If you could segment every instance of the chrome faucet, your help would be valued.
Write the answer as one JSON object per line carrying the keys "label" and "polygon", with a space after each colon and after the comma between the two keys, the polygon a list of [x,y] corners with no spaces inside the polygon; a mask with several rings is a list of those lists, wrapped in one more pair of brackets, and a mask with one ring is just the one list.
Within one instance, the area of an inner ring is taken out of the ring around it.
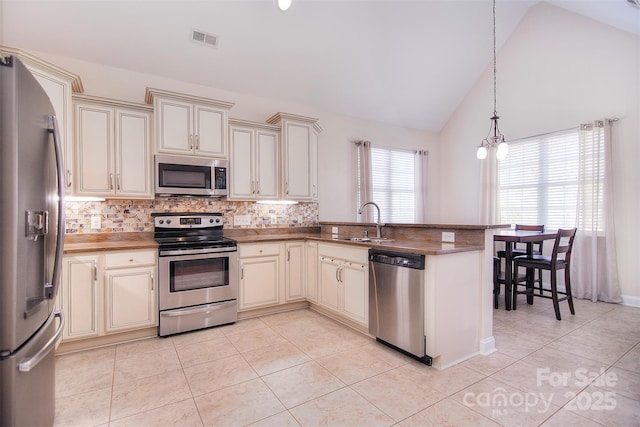
{"label": "chrome faucet", "polygon": [[363,210],[365,206],[369,205],[373,205],[377,210],[377,219],[376,226],[377,238],[381,238],[381,228],[384,224],[381,221],[380,207],[375,203],[373,202],[367,202],[362,205],[358,211],[359,212],[357,213],[361,215]]}

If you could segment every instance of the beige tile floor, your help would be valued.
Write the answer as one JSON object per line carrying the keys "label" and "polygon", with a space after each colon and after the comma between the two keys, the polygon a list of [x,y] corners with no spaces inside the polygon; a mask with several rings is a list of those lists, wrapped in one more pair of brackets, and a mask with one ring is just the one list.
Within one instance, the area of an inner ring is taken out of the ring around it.
{"label": "beige tile floor", "polygon": [[568,426],[640,426],[640,309],[611,304],[576,301],[576,316],[570,316],[565,302],[561,307],[564,320],[556,322],[550,303],[537,298],[533,307],[521,302],[517,311],[494,310],[494,330],[498,351],[488,356],[478,356],[443,371],[424,366],[309,309],[305,309],[241,321],[236,324],[164,338],[157,338],[57,356],[56,425],[97,426],[301,426],[418,426],[441,425],[481,426]]}

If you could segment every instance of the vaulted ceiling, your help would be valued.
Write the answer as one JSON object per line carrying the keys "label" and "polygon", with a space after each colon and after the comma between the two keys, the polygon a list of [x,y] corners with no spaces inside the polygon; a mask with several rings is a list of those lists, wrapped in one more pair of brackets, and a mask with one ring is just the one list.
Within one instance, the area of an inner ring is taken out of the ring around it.
{"label": "vaulted ceiling", "polygon": [[[386,0],[295,0],[287,12],[279,11],[274,0],[224,0],[172,1],[167,0],[69,1],[0,0],[0,44],[65,56],[247,94],[310,105],[320,109],[437,133],[491,62],[492,46],[492,3],[487,0]],[[640,35],[640,10],[629,5],[627,0],[575,1],[550,0],[552,4]],[[497,6],[497,31],[498,47],[505,42],[529,9],[540,2],[524,0],[499,0]],[[190,35],[193,29],[217,35],[217,47],[194,43]]]}

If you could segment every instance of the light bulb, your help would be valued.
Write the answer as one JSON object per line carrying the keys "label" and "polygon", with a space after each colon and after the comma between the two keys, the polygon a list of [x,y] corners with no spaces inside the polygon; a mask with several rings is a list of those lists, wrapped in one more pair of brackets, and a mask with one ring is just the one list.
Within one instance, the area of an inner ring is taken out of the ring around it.
{"label": "light bulb", "polygon": [[284,11],[288,10],[292,3],[292,0],[278,0],[278,6],[280,9],[280,10]]}
{"label": "light bulb", "polygon": [[487,157],[487,149],[484,145],[480,145],[477,150],[477,159],[483,160],[484,159]]}
{"label": "light bulb", "polygon": [[505,159],[508,153],[508,144],[505,142],[501,142],[498,146],[497,148],[496,157],[499,161]]}

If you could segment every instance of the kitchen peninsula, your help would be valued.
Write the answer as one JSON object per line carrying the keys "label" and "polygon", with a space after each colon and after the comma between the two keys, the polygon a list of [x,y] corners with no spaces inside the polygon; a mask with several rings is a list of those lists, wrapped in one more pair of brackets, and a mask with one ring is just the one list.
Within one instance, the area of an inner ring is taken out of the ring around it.
{"label": "kitchen peninsula", "polygon": [[[416,253],[425,255],[425,326],[428,354],[433,357],[433,366],[442,369],[460,362],[476,354],[490,354],[495,347],[492,329],[492,251],[494,230],[505,226],[435,224],[387,224],[382,229],[382,240],[349,239],[375,235],[375,224],[343,222],[320,222],[319,227],[261,228],[225,228],[224,235],[238,242],[240,265],[239,272],[260,265],[271,267],[272,277],[263,274],[255,284],[240,280],[239,319],[300,307],[307,306],[344,323],[364,333],[368,333],[368,248]],[[65,255],[72,256],[110,251],[129,251],[155,249],[155,243],[149,233],[108,233],[68,235],[65,241]],[[321,277],[321,265],[323,257],[350,267],[358,274],[359,282],[356,292],[339,297],[341,306],[331,306],[323,296]],[[355,303],[349,304],[348,298],[355,296]]]}

